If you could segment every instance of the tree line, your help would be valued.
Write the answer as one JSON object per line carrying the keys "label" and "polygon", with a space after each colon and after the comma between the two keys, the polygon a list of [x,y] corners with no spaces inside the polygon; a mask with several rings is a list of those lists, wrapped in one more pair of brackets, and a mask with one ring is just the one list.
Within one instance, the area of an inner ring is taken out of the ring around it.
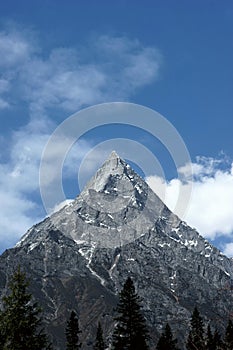
{"label": "tree line", "polygon": [[[42,326],[42,311],[36,302],[32,302],[32,296],[28,291],[29,283],[25,274],[21,271],[20,266],[12,276],[8,284],[8,290],[6,294],[2,299],[2,310],[0,310],[0,350],[53,350],[52,345]],[[179,350],[178,340],[173,335],[170,325],[167,323],[155,347],[149,347],[150,341],[149,333],[141,306],[141,299],[137,294],[132,279],[128,277],[119,295],[119,301],[116,308],[115,325],[110,345],[109,345],[104,336],[101,323],[98,323],[95,340],[94,341],[93,350],[104,350],[108,349],[117,350]],[[190,322],[190,327],[185,346],[187,350],[233,350],[233,324],[230,319],[223,336],[217,329],[213,329],[209,324],[206,328],[197,307],[195,307]],[[83,346],[80,340],[81,331],[78,316],[76,312],[72,311],[68,320],[64,331],[66,338],[66,350],[75,350],[82,349]]]}

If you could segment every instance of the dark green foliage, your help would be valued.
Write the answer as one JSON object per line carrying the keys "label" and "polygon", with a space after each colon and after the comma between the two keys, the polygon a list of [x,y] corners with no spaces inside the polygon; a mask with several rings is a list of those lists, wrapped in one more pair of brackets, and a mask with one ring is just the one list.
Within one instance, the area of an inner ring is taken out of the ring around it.
{"label": "dark green foliage", "polygon": [[209,324],[207,328],[206,343],[206,350],[214,350],[213,348],[214,340],[212,332],[210,325]]}
{"label": "dark green foliage", "polygon": [[2,313],[0,310],[0,350],[2,350],[4,345],[4,339],[3,328],[3,324]]}
{"label": "dark green foliage", "polygon": [[66,348],[68,350],[75,350],[80,349],[82,344],[79,341],[79,335],[81,332],[79,328],[79,323],[77,315],[74,311],[72,311],[70,317],[71,318],[67,321],[66,332],[65,330],[66,336],[66,341],[67,339]]}
{"label": "dark green foliage", "polygon": [[195,308],[192,315],[191,322],[191,328],[188,337],[186,345],[187,350],[205,350],[204,333],[203,321],[196,306]]}
{"label": "dark green foliage", "polygon": [[223,341],[222,341],[220,333],[219,334],[218,330],[215,330],[213,338],[213,348],[209,350],[224,350],[225,348]]}
{"label": "dark green foliage", "polygon": [[173,335],[170,327],[168,323],[167,323],[165,327],[165,329],[163,333],[162,333],[157,345],[156,349],[159,350],[178,350],[177,343],[177,339],[173,339]]}
{"label": "dark green foliage", "polygon": [[100,322],[98,324],[96,338],[94,348],[94,350],[103,350],[105,349],[105,345],[103,336],[103,332]]}
{"label": "dark green foliage", "polygon": [[141,300],[137,294],[136,294],[134,285],[132,279],[128,278],[125,283],[122,290],[119,295],[119,301],[116,312],[117,310],[118,315],[115,319],[117,323],[114,331],[113,338],[113,350],[147,350],[148,348],[147,342],[148,338],[148,331],[146,325],[145,320],[142,314],[140,304]]}
{"label": "dark green foliage", "polygon": [[3,297],[3,310],[0,315],[1,337],[2,337],[1,341],[2,345],[1,349],[6,350],[37,350],[48,349],[51,347],[48,343],[47,338],[42,329],[40,315],[41,311],[36,303],[32,304],[31,295],[27,290],[29,283],[26,279],[25,275],[19,268],[13,275],[9,283],[9,294]]}
{"label": "dark green foliage", "polygon": [[208,325],[206,339],[206,350],[220,350],[225,348],[221,339],[221,335],[219,334],[218,330],[215,330],[214,334],[212,333],[210,325]]}
{"label": "dark green foliage", "polygon": [[233,325],[232,320],[229,320],[228,323],[226,330],[225,337],[225,349],[228,350],[233,350]]}

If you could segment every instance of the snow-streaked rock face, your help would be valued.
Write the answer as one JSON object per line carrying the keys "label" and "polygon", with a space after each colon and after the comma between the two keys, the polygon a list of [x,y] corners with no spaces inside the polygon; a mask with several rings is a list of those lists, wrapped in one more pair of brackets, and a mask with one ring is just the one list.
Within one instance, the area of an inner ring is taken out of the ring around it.
{"label": "snow-streaked rock face", "polygon": [[[77,241],[94,242],[104,248],[114,248],[131,242],[143,235],[153,228],[158,219],[163,216],[164,209],[175,227],[180,221],[177,216],[168,211],[164,204],[159,198],[149,187],[142,178],[133,171],[134,170],[113,151],[110,156],[102,166],[88,183],[80,195],[71,203],[56,213],[39,225],[39,230],[43,229],[47,231],[51,227],[59,229],[64,235]],[[24,236],[19,245],[27,242]]]}
{"label": "snow-streaked rock face", "polygon": [[18,262],[32,278],[32,291],[39,300],[45,310],[49,330],[54,337],[55,349],[64,349],[64,324],[69,312],[74,308],[80,313],[84,349],[91,349],[98,320],[101,321],[106,332],[111,333],[114,324],[110,316],[116,301],[116,296],[129,274],[133,279],[137,289],[143,300],[144,311],[152,334],[152,339],[156,342],[158,334],[166,322],[170,323],[177,336],[182,340],[187,330],[188,320],[193,309],[196,304],[204,316],[221,327],[233,311],[233,295],[232,288],[233,268],[232,259],[229,259],[170,211],[134,170],[113,151],[110,156],[89,182],[79,196],[71,203],[40,223],[32,227],[14,248],[5,252],[0,258],[0,288],[3,293],[8,276]]}

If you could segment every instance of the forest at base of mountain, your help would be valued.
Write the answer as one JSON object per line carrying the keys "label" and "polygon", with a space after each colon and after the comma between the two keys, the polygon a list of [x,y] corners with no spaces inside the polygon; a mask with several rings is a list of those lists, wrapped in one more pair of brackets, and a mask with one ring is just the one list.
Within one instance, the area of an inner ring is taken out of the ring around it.
{"label": "forest at base of mountain", "polygon": [[[43,328],[43,321],[42,310],[34,300],[34,298],[28,291],[29,281],[19,267],[12,276],[8,284],[8,288],[5,294],[2,298],[2,309],[0,312],[0,350],[53,350],[53,346]],[[169,324],[164,325],[164,329],[155,345],[151,344],[149,332],[146,323],[141,305],[141,299],[136,292],[133,281],[130,277],[128,277],[118,297],[118,303],[114,313],[115,328],[111,336],[104,334],[101,323],[97,324],[96,337],[93,341],[93,350],[179,350],[179,346],[178,341],[173,334]],[[229,319],[225,330],[225,334],[220,334],[218,330],[209,324],[204,324],[203,320],[196,306],[190,320],[189,330],[185,344],[187,350],[233,350],[233,321]],[[79,318],[77,312],[73,309],[67,322],[64,331],[66,338],[66,349],[71,350],[82,349],[81,337],[82,331],[79,324]]]}

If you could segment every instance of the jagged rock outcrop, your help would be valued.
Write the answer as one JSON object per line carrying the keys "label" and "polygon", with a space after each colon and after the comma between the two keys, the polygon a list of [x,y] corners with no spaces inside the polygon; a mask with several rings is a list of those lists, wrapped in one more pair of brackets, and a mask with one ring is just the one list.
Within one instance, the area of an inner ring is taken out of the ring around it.
{"label": "jagged rock outcrop", "polygon": [[138,294],[143,298],[143,309],[151,332],[152,342],[156,342],[159,333],[167,320],[182,344],[187,331],[188,321],[195,305],[197,305],[202,315],[222,328],[233,311],[233,266],[232,259],[228,258],[170,211],[139,175],[138,176],[114,151],[80,194],[73,202],[31,228],[15,247],[4,252],[0,258],[0,286],[1,294],[5,294],[5,287],[9,276],[19,263],[31,279],[31,291],[45,311],[47,329],[53,338],[55,349],[64,349],[64,331],[65,323],[72,309],[77,310],[80,316],[84,349],[91,349],[99,319],[110,338],[113,327],[112,314],[117,301],[117,294],[129,274],[134,281]]}

